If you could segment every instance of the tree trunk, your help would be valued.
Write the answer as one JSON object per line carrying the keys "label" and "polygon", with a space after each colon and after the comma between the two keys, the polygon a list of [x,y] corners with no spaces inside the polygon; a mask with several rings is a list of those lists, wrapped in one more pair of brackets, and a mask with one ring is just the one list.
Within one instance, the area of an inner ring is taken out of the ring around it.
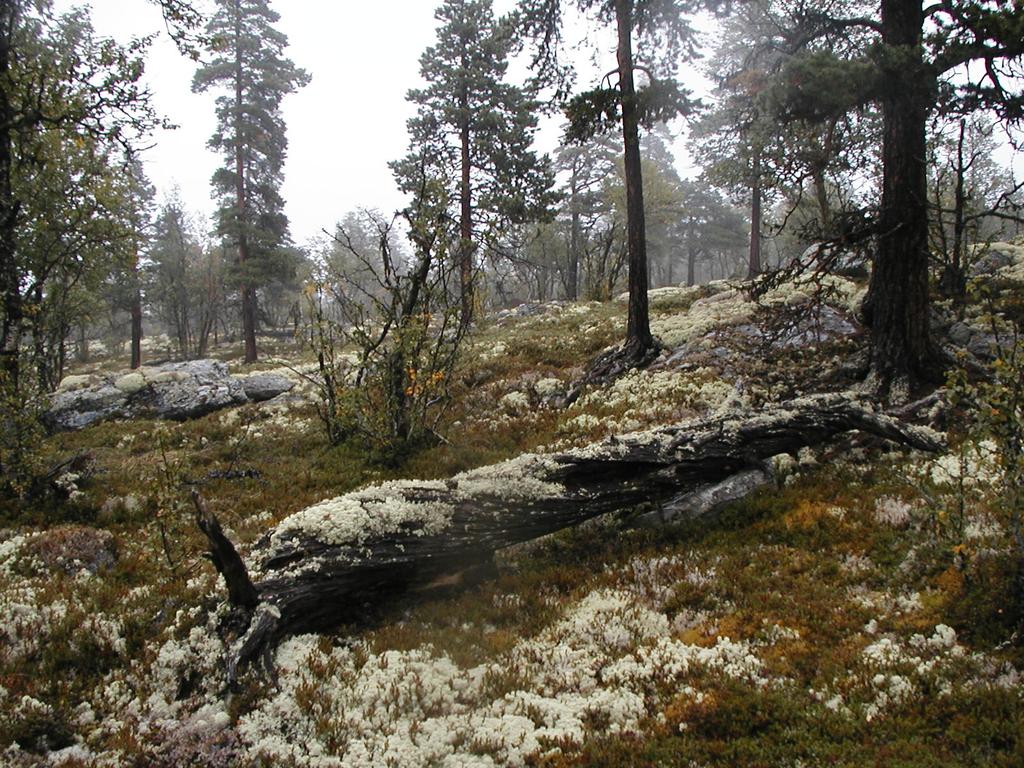
{"label": "tree trunk", "polygon": [[825,241],[833,236],[832,230],[831,213],[828,197],[828,191],[824,166],[816,166],[812,172],[816,203],[818,208],[819,224],[819,237]]}
{"label": "tree trunk", "polygon": [[242,307],[243,329],[245,352],[244,362],[247,364],[256,362],[258,357],[256,342],[256,300],[255,289],[250,285],[245,285],[242,290]]}
{"label": "tree trunk", "polygon": [[926,160],[926,130],[929,96],[937,77],[923,59],[922,36],[924,17],[921,4],[899,0],[881,0],[883,41],[891,52],[888,59],[891,63],[882,74],[886,89],[882,98],[883,122],[883,185],[877,252],[865,307],[865,318],[871,328],[872,370],[883,393],[921,381],[935,382],[941,375],[929,337],[927,165]]}
{"label": "tree trunk", "polygon": [[[471,167],[471,139],[468,89],[464,83],[459,96],[460,122],[459,134],[460,144],[460,185],[459,189],[460,207],[460,227],[459,264],[461,299],[461,327],[466,330],[472,322],[474,300],[473,279],[472,204]],[[462,65],[465,73],[469,65],[466,55],[467,41],[463,41],[463,50]]]}
{"label": "tree trunk", "polygon": [[6,380],[6,384],[15,392],[20,385],[20,348],[24,317],[22,286],[16,260],[16,236],[19,208],[14,196],[12,181],[13,162],[12,129],[14,118],[11,96],[6,86],[9,81],[12,41],[18,14],[18,3],[5,1],[0,4],[0,82],[5,84],[0,90],[0,291],[3,304],[3,318],[0,330],[0,372]]}
{"label": "tree trunk", "polygon": [[[768,457],[820,443],[854,428],[930,451],[942,447],[934,432],[909,426],[857,403],[848,392],[809,397],[765,409],[622,437],[564,454],[529,455],[462,474],[446,481],[405,481],[357,491],[295,514],[262,539],[252,554],[259,580],[252,585],[239,563],[229,573],[222,569],[234,606],[250,617],[248,633],[234,646],[228,667],[232,677],[240,664],[259,656],[286,634],[322,630],[345,623],[362,622],[382,605],[411,590],[420,590],[490,559],[495,550],[529,540],[609,512],[634,514],[647,523],[671,516],[681,499],[711,488],[727,478],[763,468]],[[220,562],[236,562],[229,541],[211,537],[211,550]],[[253,591],[261,606],[251,611]],[[363,519],[371,521],[364,529],[355,523]]]}
{"label": "tree trunk", "polygon": [[572,174],[570,181],[570,236],[566,285],[566,299],[575,302],[578,298],[579,274],[581,240],[582,234],[579,195],[579,172],[578,161],[573,161]]}
{"label": "tree trunk", "polygon": [[696,281],[696,264],[697,250],[691,247],[687,251],[687,286],[694,286]]}
{"label": "tree trunk", "polygon": [[241,18],[242,12],[240,0],[235,0],[234,6],[235,14],[235,140],[236,197],[238,246],[238,262],[242,275],[241,300],[242,326],[245,351],[243,361],[247,364],[256,362],[258,355],[256,343],[256,293],[246,266],[250,258],[247,228],[249,221],[245,171],[246,171],[241,122],[241,116],[243,104],[243,66],[241,46]]}
{"label": "tree trunk", "polygon": [[176,313],[177,337],[177,341],[179,348],[179,353],[182,360],[188,360],[191,355],[191,351],[189,343],[188,318],[184,305],[181,305]]}
{"label": "tree trunk", "polygon": [[197,353],[199,358],[205,358],[208,353],[210,331],[215,329],[215,319],[207,313],[203,318],[200,327],[197,342]]}
{"label": "tree trunk", "polygon": [[141,352],[141,342],[143,334],[142,319],[142,300],[139,285],[138,267],[137,263],[133,269],[133,278],[135,282],[130,310],[131,324],[131,370],[139,369],[142,359]]}
{"label": "tree trunk", "polygon": [[78,326],[78,341],[76,351],[76,360],[81,363],[86,363],[90,361],[90,350],[89,343],[84,322],[80,322]]}
{"label": "tree trunk", "polygon": [[761,148],[755,148],[752,160],[751,191],[751,212],[750,241],[748,259],[747,279],[751,280],[757,277],[761,272],[761,230],[762,208],[761,173]]}
{"label": "tree trunk", "polygon": [[469,127],[467,122],[460,131],[461,156],[460,202],[460,229],[459,264],[461,295],[461,323],[464,328],[469,326],[472,321],[474,297],[473,284],[472,202],[471,195],[471,172]]}
{"label": "tree trunk", "polygon": [[648,294],[648,274],[637,99],[634,83],[634,67],[631,38],[634,0],[614,0],[618,35],[617,54],[619,85],[621,98],[624,151],[624,166],[627,212],[627,234],[629,301],[625,350],[641,357],[654,345],[649,323]]}
{"label": "tree trunk", "polygon": [[45,317],[42,310],[43,296],[42,286],[37,283],[33,288],[31,294],[32,302],[27,318],[28,334],[31,341],[32,351],[32,363],[35,367],[36,383],[41,392],[51,391],[46,385],[49,379],[46,347],[45,330],[43,326]]}
{"label": "tree trunk", "polygon": [[[966,220],[967,194],[965,188],[966,175],[968,170],[964,155],[967,126],[965,119],[961,119],[959,124],[953,224],[954,230],[948,282],[954,305],[962,319],[967,298],[966,239]],[[972,156],[971,163],[975,160]]]}

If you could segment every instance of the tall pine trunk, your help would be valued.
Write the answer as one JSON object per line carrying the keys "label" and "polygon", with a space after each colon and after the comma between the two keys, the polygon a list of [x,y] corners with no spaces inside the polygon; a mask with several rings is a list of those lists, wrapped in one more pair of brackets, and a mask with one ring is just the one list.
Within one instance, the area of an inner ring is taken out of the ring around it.
{"label": "tall pine trunk", "polygon": [[762,208],[761,167],[761,151],[758,146],[754,152],[752,160],[751,191],[751,216],[747,279],[754,280],[761,272],[761,230]]}
{"label": "tall pine trunk", "polygon": [[[474,300],[473,277],[472,208],[471,163],[471,134],[468,86],[464,81],[460,88],[459,98],[460,120],[459,130],[460,152],[460,184],[459,188],[460,208],[460,226],[459,265],[461,300],[461,313],[460,324],[463,329],[468,328],[472,321]],[[467,52],[469,41],[462,39],[461,61],[464,73],[468,73],[470,65]]]}
{"label": "tall pine trunk", "polygon": [[[953,238],[952,251],[949,256],[949,263],[944,271],[942,284],[961,317],[967,300],[967,261],[966,257],[967,231],[966,213],[967,209],[967,194],[965,184],[968,165],[973,164],[975,158],[965,162],[965,144],[967,125],[965,119],[961,119],[959,125],[953,219]],[[939,226],[943,225],[940,219]]]}
{"label": "tall pine trunk", "polygon": [[632,50],[631,31],[633,16],[633,0],[615,0],[617,31],[617,55],[619,84],[621,97],[627,217],[627,238],[629,301],[625,346],[632,354],[641,355],[653,347],[653,338],[650,330],[648,303],[648,275],[637,100],[634,82],[634,64]]}
{"label": "tall pine trunk", "polygon": [[142,320],[142,301],[138,260],[137,254],[132,267],[131,277],[132,281],[132,296],[130,308],[131,328],[131,362],[130,366],[133,371],[141,366],[141,341],[143,333]]}
{"label": "tall pine trunk", "polygon": [[570,236],[568,257],[567,274],[565,284],[567,300],[574,301],[578,299],[580,252],[582,238],[580,205],[579,198],[579,164],[574,160],[570,182]]}
{"label": "tall pine trunk", "polygon": [[[20,376],[20,350],[24,313],[21,283],[16,262],[16,232],[19,209],[12,186],[13,147],[11,129],[14,120],[13,107],[6,87],[0,87],[0,291],[3,304],[3,319],[0,331],[0,371],[11,388],[18,389]],[[0,82],[8,82],[11,63],[11,47],[18,14],[17,4],[8,0],[0,0]]]}
{"label": "tall pine trunk", "polygon": [[257,359],[256,332],[256,293],[248,274],[246,265],[249,260],[249,246],[247,234],[248,218],[248,206],[245,173],[246,169],[242,136],[241,118],[243,103],[243,67],[241,45],[242,30],[241,25],[242,12],[240,0],[235,0],[235,137],[236,200],[238,236],[238,264],[242,275],[241,296],[242,327],[245,351],[244,356],[244,363],[254,363]]}
{"label": "tall pine trunk", "polygon": [[935,76],[923,59],[922,36],[924,16],[921,4],[902,0],[881,0],[883,41],[889,50],[889,64],[882,76],[887,86],[882,100],[883,118],[883,186],[878,247],[864,313],[871,329],[873,372],[885,393],[895,384],[935,379],[937,371],[929,335],[927,172],[926,159],[926,127],[930,92],[935,84]]}
{"label": "tall pine trunk", "polygon": [[[468,115],[460,129],[461,174],[460,183],[460,228],[459,265],[461,300],[461,326],[466,329],[472,321],[474,297],[473,282],[472,208],[470,138]],[[464,101],[465,109],[468,110],[468,105]]]}
{"label": "tall pine trunk", "polygon": [[138,369],[141,365],[141,341],[143,333],[142,328],[142,312],[141,295],[137,291],[133,297],[130,310],[131,320],[131,361],[130,365],[131,369]]}

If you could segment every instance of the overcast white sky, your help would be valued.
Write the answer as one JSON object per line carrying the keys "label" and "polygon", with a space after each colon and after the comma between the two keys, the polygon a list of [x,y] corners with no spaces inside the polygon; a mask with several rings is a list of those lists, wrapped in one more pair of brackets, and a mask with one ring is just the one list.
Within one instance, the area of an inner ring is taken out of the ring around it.
{"label": "overcast white sky", "polygon": [[[345,212],[362,206],[391,211],[403,205],[386,164],[406,152],[405,120],[414,112],[404,98],[408,89],[419,84],[419,56],[435,40],[434,0],[378,0],[374,2],[307,0],[278,0],[272,5],[282,16],[277,27],[289,37],[288,56],[313,76],[310,85],[285,100],[283,110],[288,127],[289,150],[283,191],[294,240],[300,245],[332,226]],[[195,63],[180,55],[165,35],[161,35],[150,52],[146,75],[158,109],[180,128],[155,134],[155,146],[145,154],[147,170],[161,197],[176,185],[189,208],[205,217],[213,212],[209,180],[220,159],[205,148],[214,127],[214,94],[194,95],[190,90]],[[98,32],[121,40],[164,29],[159,10],[144,0],[92,0],[93,23]],[[558,130],[553,124],[544,133],[548,150],[557,139]],[[495,0],[498,12],[512,7],[514,0]],[[58,10],[82,5],[71,0],[58,0]]]}
{"label": "overcast white sky", "polygon": [[[279,0],[273,5],[282,17],[277,27],[290,37],[289,57],[313,75],[309,86],[286,98],[283,109],[288,128],[289,150],[283,191],[294,239],[300,244],[335,222],[345,211],[361,205],[394,208],[401,204],[386,163],[405,152],[405,121],[411,112],[403,96],[418,79],[418,54],[432,41],[434,26],[432,1],[426,0],[385,1],[372,3],[313,0]],[[205,147],[215,127],[214,94],[196,95],[190,91],[196,64],[180,54],[163,34],[150,51],[146,74],[159,111],[180,127],[174,131],[159,131],[154,137],[155,146],[145,154],[148,173],[161,195],[177,184],[188,207],[199,213],[209,215],[215,206],[210,199],[210,178],[220,159]],[[94,0],[91,4],[94,25],[99,33],[121,39],[164,29],[159,11],[144,0]]]}

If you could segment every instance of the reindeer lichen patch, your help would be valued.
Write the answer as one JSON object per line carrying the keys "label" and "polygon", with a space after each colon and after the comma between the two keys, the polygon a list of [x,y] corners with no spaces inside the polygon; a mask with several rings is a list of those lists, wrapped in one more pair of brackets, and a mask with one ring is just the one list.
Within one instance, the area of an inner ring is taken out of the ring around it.
{"label": "reindeer lichen patch", "polygon": [[717,328],[729,327],[748,322],[753,318],[757,309],[757,304],[749,300],[739,291],[733,290],[717,294],[708,298],[696,300],[687,312],[658,318],[651,320],[651,330],[654,335],[660,338],[665,345],[671,348],[698,341]]}
{"label": "reindeer lichen patch", "polygon": [[533,499],[557,497],[565,492],[561,484],[546,479],[558,468],[558,463],[553,457],[534,454],[526,454],[499,464],[466,472],[453,477],[453,486],[460,498],[492,497],[514,502],[524,502]]}
{"label": "reindeer lichen patch", "polygon": [[311,539],[332,546],[359,548],[370,540],[398,534],[425,536],[440,534],[450,526],[456,503],[465,500],[496,499],[506,502],[525,504],[533,500],[556,497],[565,492],[559,483],[544,479],[559,466],[553,457],[527,454],[499,464],[462,473],[447,481],[395,481],[376,485],[317,503],[292,515],[281,522],[271,536],[271,545],[275,547],[293,540]]}
{"label": "reindeer lichen patch", "polygon": [[436,500],[437,494],[445,490],[445,484],[438,481],[395,481],[374,486],[321,502],[298,512],[285,519],[272,534],[271,541],[274,546],[289,539],[308,538],[330,545],[359,547],[370,538],[405,532],[420,536],[440,533],[449,526],[453,509],[450,504]]}

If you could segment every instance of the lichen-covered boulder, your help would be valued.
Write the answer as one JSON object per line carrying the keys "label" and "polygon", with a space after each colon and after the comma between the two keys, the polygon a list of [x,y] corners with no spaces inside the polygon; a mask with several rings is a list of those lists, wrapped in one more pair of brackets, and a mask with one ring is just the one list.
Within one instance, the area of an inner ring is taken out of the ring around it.
{"label": "lichen-covered boulder", "polygon": [[294,382],[282,375],[270,372],[261,372],[238,378],[246,397],[253,402],[263,402],[274,398],[283,393],[290,391],[294,386]]}
{"label": "lichen-covered boulder", "polygon": [[106,376],[70,377],[52,394],[47,419],[52,428],[58,430],[76,430],[104,420],[118,418],[151,418],[177,420],[196,418],[226,407],[266,400],[288,391],[294,386],[294,382],[279,374],[266,373],[243,377],[231,376],[225,363],[213,360],[194,360],[147,367],[127,373]]}
{"label": "lichen-covered boulder", "polygon": [[199,417],[226,407],[247,402],[244,390],[238,380],[228,374],[227,364],[212,360],[197,360],[160,366],[159,373],[177,373],[185,376],[151,381],[132,397],[132,407],[136,414],[171,420],[185,420]]}
{"label": "lichen-covered boulder", "polygon": [[51,396],[51,406],[46,415],[46,420],[55,428],[68,431],[81,429],[97,422],[125,415],[124,407],[127,396],[123,391],[118,389],[108,380],[99,384],[84,388],[66,390],[60,389]]}
{"label": "lichen-covered boulder", "polygon": [[1018,245],[1007,243],[992,243],[985,249],[983,254],[972,266],[970,270],[970,276],[974,278],[994,276],[1011,268],[1020,261],[1024,261],[1024,248]]}

